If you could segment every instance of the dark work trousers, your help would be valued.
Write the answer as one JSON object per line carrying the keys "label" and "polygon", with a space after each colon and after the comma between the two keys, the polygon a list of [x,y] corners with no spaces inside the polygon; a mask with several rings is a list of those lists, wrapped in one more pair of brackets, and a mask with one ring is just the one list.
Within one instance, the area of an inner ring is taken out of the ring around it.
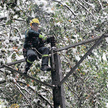
{"label": "dark work trousers", "polygon": [[[27,57],[26,61],[25,70],[27,72],[34,61],[35,60],[38,58],[36,57],[40,55],[34,50],[33,49],[29,49],[27,52]],[[42,54],[42,62],[41,66],[48,65],[48,59],[49,49],[46,47],[41,47],[37,49],[39,52],[40,53]]]}

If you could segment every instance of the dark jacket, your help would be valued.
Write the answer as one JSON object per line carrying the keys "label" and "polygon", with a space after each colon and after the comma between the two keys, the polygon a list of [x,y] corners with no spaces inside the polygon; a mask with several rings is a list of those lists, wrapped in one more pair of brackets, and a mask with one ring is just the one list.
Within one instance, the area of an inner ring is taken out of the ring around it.
{"label": "dark jacket", "polygon": [[30,29],[26,31],[25,34],[25,40],[23,48],[23,53],[25,57],[26,55],[26,53],[28,49],[35,48],[37,49],[41,47],[44,47],[44,43],[49,41],[49,39],[45,36],[41,35],[40,33],[33,30],[34,29]]}

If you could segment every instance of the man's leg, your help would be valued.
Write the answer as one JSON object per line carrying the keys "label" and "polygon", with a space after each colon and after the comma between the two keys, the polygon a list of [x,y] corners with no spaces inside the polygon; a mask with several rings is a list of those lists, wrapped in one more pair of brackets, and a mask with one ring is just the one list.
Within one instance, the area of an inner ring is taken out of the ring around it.
{"label": "man's leg", "polygon": [[34,52],[36,51],[30,50],[27,51],[27,56],[25,68],[25,72],[23,73],[27,74],[27,72],[30,68],[30,67],[34,61],[35,59],[36,61],[37,54]]}
{"label": "man's leg", "polygon": [[46,47],[42,47],[37,50],[42,54],[42,59],[41,70],[44,71],[50,71],[51,69],[48,65],[49,56],[48,58],[49,54],[49,49]]}

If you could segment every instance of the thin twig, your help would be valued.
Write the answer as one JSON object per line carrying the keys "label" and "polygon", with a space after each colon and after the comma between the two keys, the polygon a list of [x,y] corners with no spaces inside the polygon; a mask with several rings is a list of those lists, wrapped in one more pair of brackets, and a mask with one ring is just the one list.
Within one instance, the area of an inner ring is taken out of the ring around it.
{"label": "thin twig", "polygon": [[[30,86],[27,88],[29,88],[34,92],[41,98],[49,104],[51,108],[53,108],[51,103],[44,97],[35,90]],[[21,84],[27,85],[27,84],[21,81],[16,81],[19,83],[23,83]]]}
{"label": "thin twig", "polygon": [[22,19],[18,19],[14,18],[11,20],[21,21],[26,22],[26,21]]}
{"label": "thin twig", "polygon": [[75,11],[72,11],[69,7],[69,5],[68,7],[65,3],[65,6],[62,2],[55,0],[52,1],[60,3],[63,7],[64,6],[68,9],[69,9],[71,13],[75,16],[77,15],[73,12]]}
{"label": "thin twig", "polygon": [[100,0],[98,0],[99,3],[102,9],[103,9],[103,8],[102,4]]}
{"label": "thin twig", "polygon": [[0,84],[2,84],[6,82],[6,80],[2,80],[1,82],[0,80]]}
{"label": "thin twig", "polygon": [[1,73],[5,73],[1,70],[0,71]]}
{"label": "thin twig", "polygon": [[[8,63],[5,65],[9,66],[14,65],[20,63],[25,62],[25,59],[20,59],[22,60],[18,60],[14,62]],[[0,65],[0,68],[4,68],[3,64],[1,67]]]}
{"label": "thin twig", "polygon": [[78,2],[80,6],[81,5],[87,12],[91,14],[94,19],[95,19],[94,15],[85,7],[82,3],[77,0],[76,0],[77,2],[77,4]]}
{"label": "thin twig", "polygon": [[26,96],[21,90],[21,89],[18,85],[16,81],[15,84],[16,86],[20,92],[24,97],[26,99],[27,103],[29,103],[32,108],[33,108],[30,102],[29,101],[29,100]]}
{"label": "thin twig", "polygon": [[69,90],[75,95],[78,97],[78,96],[71,88],[69,84],[66,83],[68,82],[65,82],[66,86],[68,86]]}
{"label": "thin twig", "polygon": [[46,83],[47,82],[43,82],[34,78],[35,77],[32,77],[26,74],[24,74],[20,71],[18,71],[6,65],[2,65],[5,67],[9,70],[13,72],[16,72],[20,74],[21,75],[25,76],[25,77],[33,80],[37,82],[47,86],[51,88],[54,88],[56,86]]}

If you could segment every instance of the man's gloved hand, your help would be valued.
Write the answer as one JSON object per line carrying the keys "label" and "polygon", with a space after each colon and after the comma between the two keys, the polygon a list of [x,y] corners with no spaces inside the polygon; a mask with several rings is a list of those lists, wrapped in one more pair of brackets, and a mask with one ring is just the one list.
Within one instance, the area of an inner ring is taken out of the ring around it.
{"label": "man's gloved hand", "polygon": [[47,43],[50,43],[51,41],[51,37],[48,37],[47,39]]}
{"label": "man's gloved hand", "polygon": [[54,36],[49,37],[47,39],[47,43],[51,43],[52,41],[55,42],[55,40]]}

